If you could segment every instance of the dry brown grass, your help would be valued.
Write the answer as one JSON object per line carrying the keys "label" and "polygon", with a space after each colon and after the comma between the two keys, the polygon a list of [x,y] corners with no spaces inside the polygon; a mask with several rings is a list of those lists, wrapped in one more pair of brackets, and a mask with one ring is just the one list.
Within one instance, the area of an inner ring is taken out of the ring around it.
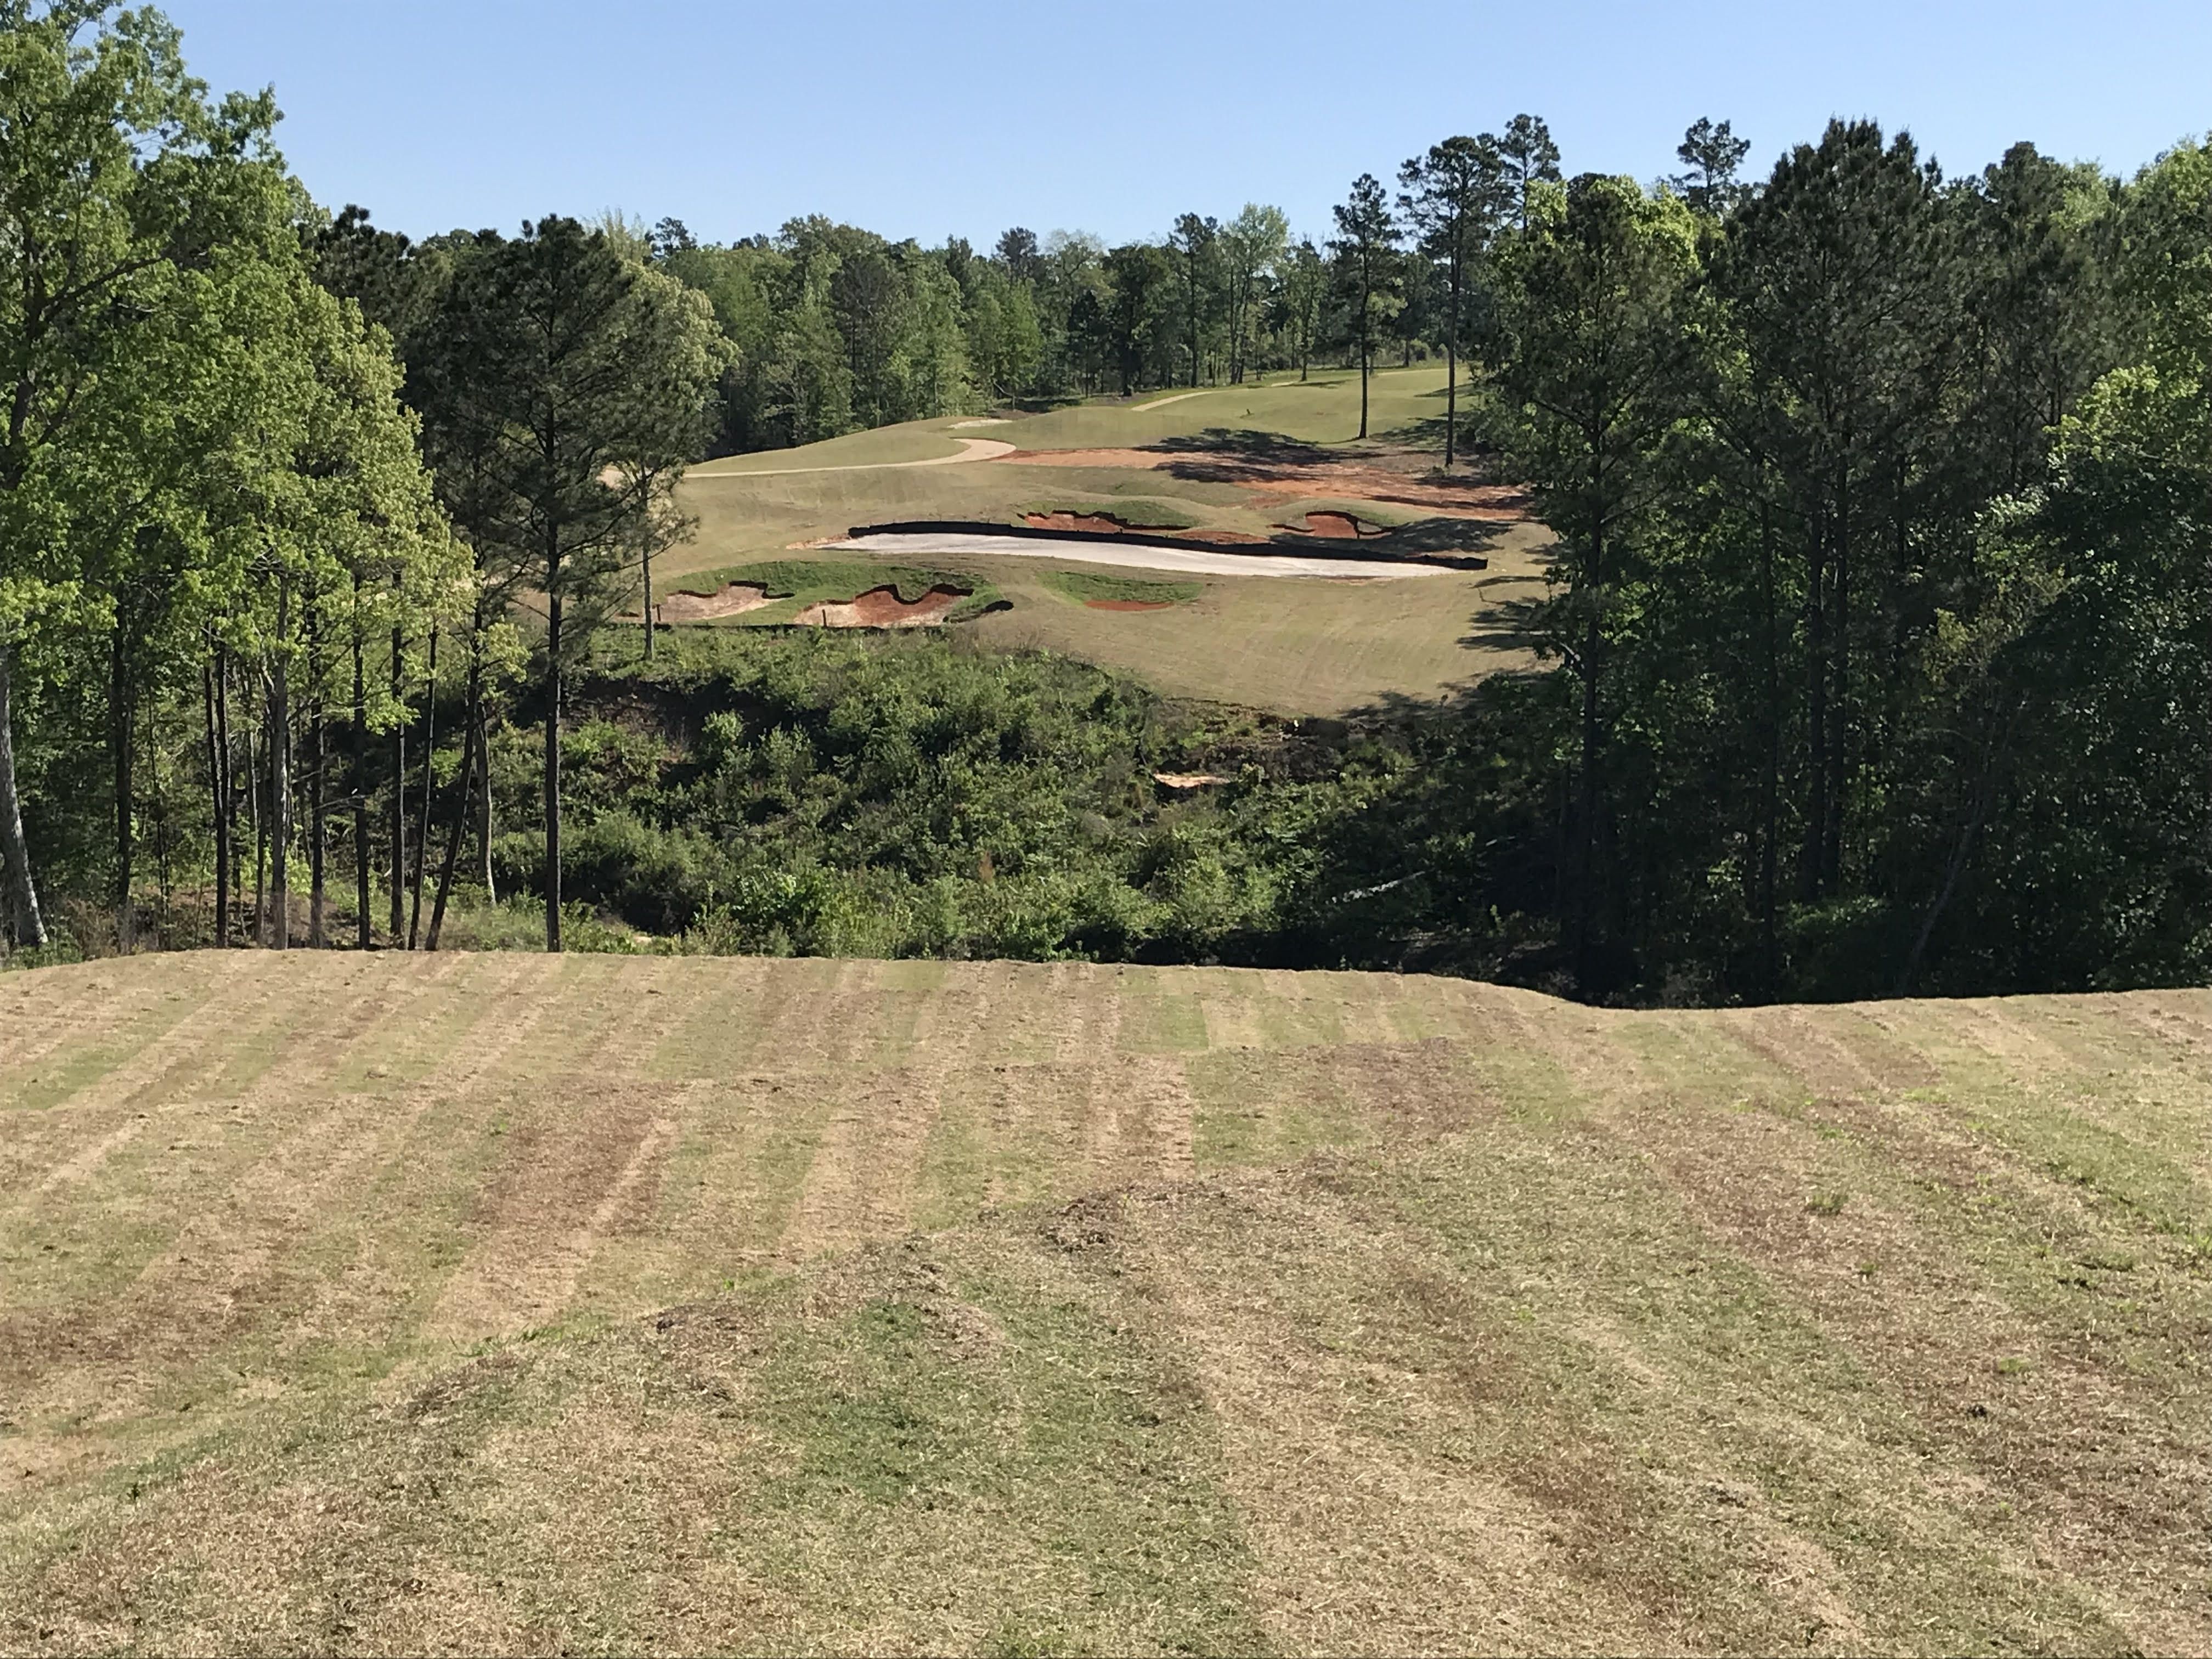
{"label": "dry brown grass", "polygon": [[198,954],[0,977],[0,1650],[266,1650],[2203,1651],[2212,1647],[2211,996],[2203,993],[1729,1012],[1603,1013],[1470,983],[1362,975],[974,964]]}

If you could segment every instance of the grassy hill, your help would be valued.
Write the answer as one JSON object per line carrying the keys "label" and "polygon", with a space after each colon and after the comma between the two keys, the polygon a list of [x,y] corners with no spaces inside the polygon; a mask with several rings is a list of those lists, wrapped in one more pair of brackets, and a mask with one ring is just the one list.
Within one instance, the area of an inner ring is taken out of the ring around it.
{"label": "grassy hill", "polygon": [[2212,1128],[2206,1114],[2212,994],[1709,1012],[1600,1012],[1469,982],[1362,975],[923,963],[198,954],[43,970],[0,980],[0,1648],[104,1649],[987,1650],[2203,1650],[2212,1640]]}
{"label": "grassy hill", "polygon": [[[1518,608],[1543,595],[1548,531],[1530,522],[1427,521],[1418,506],[1344,498],[1335,482],[1291,493],[1256,489],[1249,474],[1281,449],[1285,477],[1340,459],[1376,458],[1388,476],[1419,477],[1440,444],[1424,426],[1443,417],[1442,366],[1379,371],[1373,383],[1373,444],[1357,446],[1358,377],[1340,370],[1316,371],[1313,378],[1097,401],[982,425],[951,416],[860,433],[797,449],[728,458],[699,467],[682,488],[683,506],[697,519],[697,537],[657,563],[663,581],[763,560],[811,556],[794,547],[862,525],[911,520],[1013,523],[1022,513],[1061,507],[1119,511],[1133,522],[1189,524],[1266,537],[1316,507],[1355,507],[1381,524],[1414,525],[1418,545],[1483,555],[1489,568],[1423,579],[1418,596],[1385,583],[1296,582],[1252,577],[1208,577],[1198,603],[1170,612],[1114,615],[1055,603],[1037,560],[963,557],[958,568],[993,585],[1012,605],[977,624],[979,634],[1000,647],[1042,647],[1143,675],[1165,692],[1300,714],[1335,714],[1395,696],[1428,699],[1445,687],[1534,661],[1516,629]],[[988,438],[1032,452],[1099,450],[1100,465],[1041,465],[989,461],[915,466],[957,455],[959,439]],[[1112,452],[1185,442],[1228,444],[1230,465],[1134,466]],[[1237,447],[1255,442],[1264,453],[1257,461]]]}

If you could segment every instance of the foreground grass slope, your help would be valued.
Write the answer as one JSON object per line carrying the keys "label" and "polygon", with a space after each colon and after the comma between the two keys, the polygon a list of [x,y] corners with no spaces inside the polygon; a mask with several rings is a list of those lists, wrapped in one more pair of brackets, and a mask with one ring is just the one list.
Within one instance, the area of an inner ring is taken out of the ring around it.
{"label": "foreground grass slope", "polygon": [[1218,970],[812,961],[216,956],[132,958],[0,978],[0,1648],[292,1649],[1910,1650],[2203,1650],[2211,1644],[2212,994],[1616,1014],[1464,981]]}

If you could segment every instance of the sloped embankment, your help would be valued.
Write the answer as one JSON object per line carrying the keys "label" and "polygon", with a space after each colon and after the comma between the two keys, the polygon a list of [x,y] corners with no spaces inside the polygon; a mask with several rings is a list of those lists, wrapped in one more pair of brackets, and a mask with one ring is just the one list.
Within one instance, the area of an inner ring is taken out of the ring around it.
{"label": "sloped embankment", "polygon": [[1365,975],[919,963],[207,954],[1,976],[0,1646],[29,1647],[1319,1649],[2204,1650],[2212,1320],[2212,996],[2203,993],[1721,1012],[1598,1012],[1474,983]]}

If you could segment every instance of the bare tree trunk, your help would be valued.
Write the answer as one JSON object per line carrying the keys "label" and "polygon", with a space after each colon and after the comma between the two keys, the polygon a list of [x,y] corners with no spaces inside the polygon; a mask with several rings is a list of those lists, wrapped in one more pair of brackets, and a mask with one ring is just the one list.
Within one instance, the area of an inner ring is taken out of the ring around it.
{"label": "bare tree trunk", "polygon": [[353,578],[355,601],[351,644],[353,676],[352,749],[350,758],[357,920],[357,946],[363,951],[370,950],[373,941],[368,770],[368,738],[366,720],[364,647],[360,628],[359,605],[362,580],[357,572]]}
{"label": "bare tree trunk", "polygon": [[309,849],[311,893],[308,945],[315,950],[326,947],[326,803],[327,775],[326,710],[323,700],[323,677],[320,671],[319,609],[311,592],[307,624],[310,691],[307,708],[309,746]]}
{"label": "bare tree trunk", "polygon": [[1448,472],[1453,465],[1455,450],[1456,426],[1456,350],[1462,283],[1462,256],[1455,250],[1451,262],[1448,311],[1447,346],[1448,378],[1447,389],[1447,420],[1443,455],[1443,468]]}
{"label": "bare tree trunk", "polygon": [[289,690],[289,577],[278,578],[276,647],[272,670],[266,678],[270,803],[270,898],[274,912],[270,926],[273,947],[280,951],[289,949],[289,847],[292,822]]}
{"label": "bare tree trunk", "polygon": [[560,751],[562,687],[561,644],[562,604],[557,592],[549,597],[548,672],[544,769],[544,802],[545,839],[545,888],[547,950],[557,953],[562,950],[561,923],[561,756]]}
{"label": "bare tree trunk", "polygon": [[155,924],[156,950],[163,948],[170,917],[171,888],[167,817],[161,777],[158,720],[159,694],[144,699],[147,716],[146,749],[149,768],[157,875],[159,913]]}
{"label": "bare tree trunk", "polygon": [[652,565],[652,550],[648,541],[642,552],[641,563],[644,593],[643,607],[644,626],[644,659],[649,663],[653,659],[655,625],[653,604]]}
{"label": "bare tree trunk", "polygon": [[488,743],[489,708],[480,702],[473,738],[477,747],[480,788],[479,848],[487,903],[495,905],[498,902],[492,851],[494,828],[493,800]]}
{"label": "bare tree trunk", "polygon": [[435,745],[435,708],[438,630],[434,625],[428,636],[426,699],[426,726],[422,761],[422,788],[417,827],[406,947],[411,951],[417,948],[424,876],[428,852]]}
{"label": "bare tree trunk", "polygon": [[481,711],[481,653],[472,650],[465,718],[462,769],[456,787],[448,838],[441,867],[425,947],[433,953],[437,950],[456,868],[459,850],[467,830],[473,770],[477,754],[476,732]]}
{"label": "bare tree trunk", "polygon": [[[392,744],[392,796],[389,813],[390,866],[389,933],[392,948],[400,948],[404,932],[404,901],[406,886],[405,840],[406,836],[404,744],[404,720],[394,723]],[[390,688],[393,703],[404,708],[402,675],[404,647],[400,628],[393,627],[391,641]]]}
{"label": "bare tree trunk", "polygon": [[[264,726],[260,757],[257,757],[252,716],[253,702],[250,684],[241,688],[249,694],[246,697],[244,738],[248,783],[246,796],[254,838],[256,853],[253,938],[255,945],[265,947],[268,942],[266,894],[267,816],[263,767],[266,758],[266,733]],[[262,672],[265,687],[266,668]]]}
{"label": "bare tree trunk", "polygon": [[43,947],[49,940],[38,900],[21,817],[12,732],[12,695],[16,641],[12,635],[0,628],[0,862],[4,864],[12,913],[13,943],[24,947]]}
{"label": "bare tree trunk", "polygon": [[109,718],[115,841],[114,898],[118,951],[127,954],[135,950],[135,919],[132,902],[134,831],[133,811],[134,778],[133,699],[129,678],[125,622],[118,616],[111,640]]}
{"label": "bare tree trunk", "polygon": [[215,844],[215,941],[218,948],[228,943],[225,909],[228,896],[226,862],[228,836],[224,817],[224,772],[218,745],[215,705],[214,676],[211,665],[203,664],[203,693],[206,757],[212,811],[212,824]]}
{"label": "bare tree trunk", "polygon": [[233,914],[237,896],[236,797],[233,747],[228,717],[228,684],[229,668],[226,648],[216,645],[213,671],[213,741],[216,752],[217,827],[217,945],[227,949],[232,945]]}

